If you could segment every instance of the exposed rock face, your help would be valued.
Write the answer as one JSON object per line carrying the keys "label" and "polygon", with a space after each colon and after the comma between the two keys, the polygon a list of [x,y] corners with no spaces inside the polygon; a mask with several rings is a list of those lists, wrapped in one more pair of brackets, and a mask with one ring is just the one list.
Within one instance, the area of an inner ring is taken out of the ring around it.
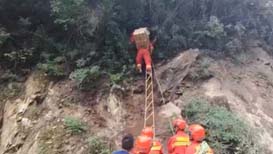
{"label": "exposed rock face", "polygon": [[169,103],[165,105],[161,106],[159,113],[158,113],[161,117],[162,118],[167,118],[167,119],[172,117],[175,116],[173,117],[177,117],[181,116],[181,109],[174,104],[170,102],[171,103]]}
{"label": "exposed rock face", "polygon": [[33,120],[24,117],[26,113],[30,106],[42,101],[44,97],[38,92],[45,91],[46,86],[46,82],[42,84],[41,80],[34,79],[37,74],[33,74],[25,83],[26,87],[25,95],[24,95],[17,99],[12,101],[8,100],[5,105],[3,116],[3,123],[1,137],[1,144],[0,153],[16,153],[20,154],[29,153],[29,149],[38,150],[31,148],[33,144],[37,141],[33,138],[29,143],[28,140],[32,134],[29,134],[32,129],[33,125]]}
{"label": "exposed rock face", "polygon": [[[273,143],[273,106],[272,102],[273,98],[272,94],[273,92],[273,70],[271,65],[273,61],[273,58],[260,48],[258,47],[252,49],[242,55],[238,55],[238,60],[237,64],[233,63],[230,59],[214,60],[210,62],[208,67],[203,67],[213,74],[213,76],[206,80],[194,81],[190,83],[183,78],[185,73],[189,73],[188,69],[181,69],[188,65],[190,70],[195,70],[196,54],[190,50],[183,53],[165,65],[159,68],[158,75],[161,81],[163,89],[166,91],[170,91],[174,89],[176,85],[181,87],[174,90],[181,91],[182,95],[177,95],[176,99],[183,100],[175,105],[182,106],[187,102],[195,98],[203,97],[210,100],[214,104],[218,104],[236,113],[244,119],[250,122],[251,125],[258,130],[262,144],[272,153],[273,151],[273,146],[269,143]],[[179,57],[182,59],[187,56],[188,61],[184,60],[180,60]],[[173,82],[173,80],[181,82],[179,85],[178,82]],[[183,65],[178,63],[182,63],[186,61]]]}
{"label": "exposed rock face", "polygon": [[244,56],[249,56],[244,60],[242,65],[234,65],[226,61],[222,61],[212,64],[211,68],[213,68],[216,76],[203,84],[202,88],[207,96],[211,98],[220,97],[226,97],[231,110],[236,112],[243,118],[249,121],[252,125],[258,129],[261,137],[261,141],[269,150],[273,152],[273,148],[272,144],[267,143],[273,143],[273,116],[272,112],[273,110],[273,106],[272,102],[273,98],[272,94],[273,92],[273,75],[272,68],[268,65],[264,65],[265,62],[271,62],[273,61],[272,57],[268,55],[265,51],[260,48],[253,48]]}
{"label": "exposed rock face", "polygon": [[165,92],[170,91],[171,98],[173,96],[176,91],[178,86],[180,85],[183,80],[187,75],[189,72],[191,67],[196,61],[199,55],[199,50],[197,49],[191,49],[189,50],[184,52],[179,55],[171,61],[164,65],[160,67],[157,71],[156,76],[159,78],[162,85],[162,91]]}
{"label": "exposed rock face", "polygon": [[[124,133],[131,133],[137,137],[143,127],[144,101],[144,79],[138,80],[137,85],[127,88],[115,85],[111,87],[109,94],[99,90],[95,93],[85,93],[77,91],[73,86],[72,81],[65,80],[54,84],[39,76],[34,72],[28,79],[25,84],[26,88],[25,93],[14,100],[8,100],[3,107],[3,113],[1,114],[3,121],[1,136],[1,141],[0,154],[38,154],[42,152],[46,154],[75,153],[80,154],[84,154],[88,153],[88,145],[87,141],[88,137],[94,135],[105,138],[116,145],[120,145],[120,140]],[[268,148],[269,153],[273,153],[273,146],[269,143],[273,143],[273,106],[272,102],[273,98],[273,58],[260,48],[255,48],[249,51],[247,58],[241,58],[241,63],[236,65],[228,59],[216,60],[210,60],[208,65],[195,65],[200,59],[200,52],[197,50],[189,50],[182,53],[172,60],[161,66],[156,66],[156,76],[159,80],[164,97],[167,101],[161,106],[160,101],[161,94],[155,94],[156,106],[156,130],[157,136],[165,142],[168,138],[172,135],[170,129],[172,117],[181,116],[181,109],[186,103],[195,98],[203,97],[209,100],[214,104],[219,104],[238,114],[243,118],[250,122],[252,126],[258,129],[258,133],[261,137],[260,141]],[[79,118],[89,126],[86,134],[82,136],[72,136],[66,132],[63,123],[63,119],[68,116]],[[214,75],[209,78],[198,78],[198,80],[187,80],[187,75],[197,70],[196,67],[200,67],[209,71]],[[159,92],[159,86],[156,86],[155,92]],[[143,83],[140,87],[138,83]]]}

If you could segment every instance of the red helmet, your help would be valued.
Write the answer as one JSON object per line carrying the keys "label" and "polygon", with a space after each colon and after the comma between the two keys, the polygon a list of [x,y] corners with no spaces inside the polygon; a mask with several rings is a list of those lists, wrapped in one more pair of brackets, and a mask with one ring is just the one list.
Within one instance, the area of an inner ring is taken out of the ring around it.
{"label": "red helmet", "polygon": [[150,150],[152,146],[152,139],[150,137],[144,136],[138,136],[136,140],[135,147],[135,149],[134,149],[136,153],[149,153]]}
{"label": "red helmet", "polygon": [[190,125],[189,129],[191,138],[193,141],[202,141],[205,137],[205,131],[204,127],[200,126],[202,125],[196,124],[192,124],[194,125]]}
{"label": "red helmet", "polygon": [[181,119],[175,119],[173,122],[173,127],[180,130],[184,130],[186,128],[186,124],[187,125],[185,120]]}
{"label": "red helmet", "polygon": [[154,134],[153,129],[152,127],[147,127],[143,129],[141,133],[142,136],[146,136],[152,138],[153,138]]}

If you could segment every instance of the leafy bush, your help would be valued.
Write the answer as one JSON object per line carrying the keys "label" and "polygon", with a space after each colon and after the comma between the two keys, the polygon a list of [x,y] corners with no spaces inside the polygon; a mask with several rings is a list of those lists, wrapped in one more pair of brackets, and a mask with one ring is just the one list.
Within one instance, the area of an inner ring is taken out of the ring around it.
{"label": "leafy bush", "polygon": [[[1,25],[0,32],[0,61],[2,66],[9,62],[13,59],[14,55],[20,60],[22,49],[30,49],[34,46],[33,55],[29,57],[27,61],[31,62],[30,67],[38,63],[42,63],[49,64],[44,66],[45,70],[51,70],[52,74],[58,76],[63,74],[54,73],[57,65],[52,58],[47,59],[41,56],[42,53],[52,54],[54,57],[63,56],[66,60],[65,67],[67,72],[73,71],[76,66],[85,67],[89,67],[95,65],[100,66],[101,69],[114,74],[119,73],[123,66],[133,64],[135,53],[135,48],[128,43],[130,33],[136,28],[146,26],[150,28],[151,32],[151,39],[157,36],[156,49],[153,59],[172,57],[185,48],[201,48],[210,49],[223,52],[224,51],[233,50],[240,51],[245,49],[240,47],[241,42],[250,38],[258,39],[262,39],[272,45],[273,35],[273,7],[272,2],[265,0],[258,1],[248,0],[211,0],[191,1],[173,0],[169,1],[163,0],[154,0],[149,2],[142,0],[120,0],[116,1],[110,0],[59,0],[41,1],[29,0],[25,2],[19,1],[12,3],[8,0],[2,0],[0,10]],[[9,53],[5,58],[2,53]]]}
{"label": "leafy bush", "polygon": [[216,153],[227,154],[233,153],[242,154],[255,154],[259,152],[259,145],[256,141],[257,137],[252,128],[242,120],[233,113],[229,111],[223,107],[215,106],[211,105],[205,101],[199,100],[194,100],[185,107],[183,111],[183,115],[188,118],[191,123],[197,123],[201,124],[206,127],[207,131],[207,135],[206,139],[214,149]]}
{"label": "leafy bush", "polygon": [[6,32],[6,30],[2,27],[0,27],[0,48],[4,43],[10,36],[10,34]]}
{"label": "leafy bush", "polygon": [[8,70],[6,71],[1,74],[0,75],[0,84],[4,83],[8,83],[12,81],[14,81],[19,77],[17,75]]}
{"label": "leafy bush", "polygon": [[4,58],[9,65],[10,63],[12,67],[16,69],[17,67],[21,67],[27,64],[31,63],[31,61],[33,58],[33,50],[32,48],[30,49],[22,49],[15,51],[4,53]]}
{"label": "leafy bush", "polygon": [[92,137],[91,139],[90,137],[88,141],[89,145],[89,154],[107,154],[111,153],[110,147],[109,149],[106,144],[100,139],[96,137]]}
{"label": "leafy bush", "polygon": [[116,84],[120,83],[123,79],[123,75],[125,74],[119,73],[115,74],[110,74],[110,79],[112,84]]}
{"label": "leafy bush", "polygon": [[208,20],[205,26],[204,25],[205,29],[198,30],[193,34],[194,38],[193,36],[195,42],[199,42],[200,47],[212,49],[219,50],[223,49],[224,46],[226,42],[225,41],[226,33],[224,28],[224,24],[220,22],[220,20],[215,16],[211,16],[209,22]]}
{"label": "leafy bush", "polygon": [[94,66],[90,68],[85,68],[77,69],[73,72],[70,75],[70,79],[74,80],[79,88],[82,90],[87,90],[91,88],[95,88],[97,86],[97,82],[101,75],[100,67],[96,66]]}
{"label": "leafy bush", "polygon": [[85,132],[86,132],[87,128],[85,124],[84,124],[78,119],[71,117],[65,117],[64,120],[64,124],[68,130],[74,134],[79,134]]}
{"label": "leafy bush", "polygon": [[68,25],[75,24],[77,21],[82,12],[85,5],[85,0],[51,0],[51,6],[52,12],[56,19],[55,18],[55,23],[61,24],[65,26],[67,28]]}
{"label": "leafy bush", "polygon": [[52,60],[50,60],[48,59],[46,63],[42,63],[38,64],[38,68],[44,72],[51,77],[60,78],[60,77],[64,77],[66,75],[64,67],[63,60],[64,60],[63,57],[57,57]]}

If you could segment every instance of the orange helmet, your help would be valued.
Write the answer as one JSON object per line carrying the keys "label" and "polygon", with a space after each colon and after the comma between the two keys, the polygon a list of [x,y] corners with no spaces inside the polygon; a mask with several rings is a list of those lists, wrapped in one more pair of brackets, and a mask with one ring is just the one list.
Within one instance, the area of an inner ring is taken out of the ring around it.
{"label": "orange helmet", "polygon": [[187,127],[185,126],[187,125],[185,120],[181,119],[175,119],[173,122],[173,127],[178,129],[183,130]]}
{"label": "orange helmet", "polygon": [[141,133],[142,136],[146,136],[152,138],[153,138],[154,134],[153,129],[152,127],[147,127],[143,129]]}
{"label": "orange helmet", "polygon": [[190,125],[189,129],[191,138],[193,141],[202,141],[205,137],[205,131],[204,127],[200,126],[202,125],[196,124],[192,124],[194,125]]}
{"label": "orange helmet", "polygon": [[150,150],[152,146],[152,139],[150,137],[144,136],[138,136],[136,140],[135,147],[135,152],[140,154],[145,153],[143,154],[149,153]]}

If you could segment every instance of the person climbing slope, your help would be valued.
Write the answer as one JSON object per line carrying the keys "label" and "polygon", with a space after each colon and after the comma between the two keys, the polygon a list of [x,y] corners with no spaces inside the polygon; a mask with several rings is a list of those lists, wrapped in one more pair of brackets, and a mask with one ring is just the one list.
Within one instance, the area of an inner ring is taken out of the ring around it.
{"label": "person climbing slope", "polygon": [[189,129],[190,133],[191,144],[186,150],[186,154],[213,154],[213,151],[205,141],[204,142],[205,136],[205,130],[201,125],[197,124],[192,124],[194,125],[190,125]]}
{"label": "person climbing slope", "polygon": [[184,132],[185,129],[187,125],[186,121],[182,119],[175,119],[173,122],[173,127],[175,131],[176,134],[169,139],[168,144],[168,153],[171,154],[185,154],[187,146],[191,145],[190,144],[190,142],[189,135]]}
{"label": "person climbing slope", "polygon": [[[142,70],[142,65],[143,59],[146,67],[146,71],[148,72],[151,72],[152,68],[152,64],[151,53],[153,52],[154,48],[154,46],[149,39],[150,32],[149,32],[147,28],[138,28],[140,29],[136,29],[131,35],[130,40],[131,43],[135,43],[136,45],[137,50],[136,61],[137,69],[141,74]],[[155,42],[154,40],[153,42]]]}

